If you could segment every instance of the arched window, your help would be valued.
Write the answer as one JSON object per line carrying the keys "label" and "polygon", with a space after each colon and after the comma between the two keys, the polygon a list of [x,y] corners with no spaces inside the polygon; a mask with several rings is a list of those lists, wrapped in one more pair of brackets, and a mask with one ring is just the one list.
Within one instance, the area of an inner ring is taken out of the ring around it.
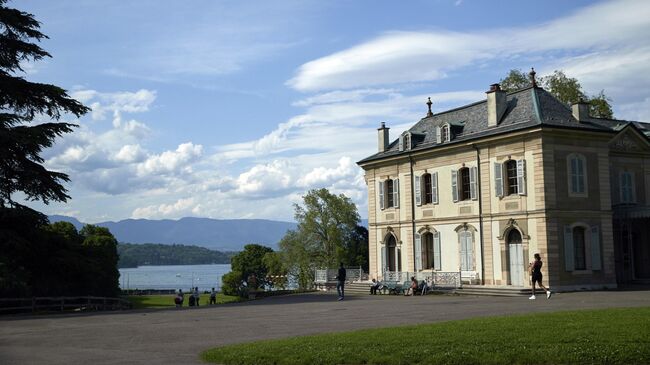
{"label": "arched window", "polygon": [[521,244],[522,242],[522,238],[520,232],[516,229],[510,229],[512,230],[508,233],[507,242],[510,244]]}
{"label": "arched window", "polygon": [[396,238],[391,234],[389,234],[387,239],[386,246],[386,261],[385,266],[387,270],[392,272],[396,271],[397,255]]}
{"label": "arched window", "polygon": [[587,182],[586,159],[583,155],[577,154],[570,154],[567,158],[568,171],[569,181],[569,195],[580,196],[586,196],[587,192]]}
{"label": "arched window", "polygon": [[423,182],[423,186],[424,204],[430,204],[433,202],[432,185],[432,178],[431,174],[427,173],[423,175],[422,176]]}
{"label": "arched window", "polygon": [[518,184],[517,161],[515,160],[509,160],[505,163],[506,175],[506,181],[507,191],[506,189],[508,195],[519,194]]}
{"label": "arched window", "polygon": [[574,259],[574,270],[586,270],[586,257],[585,250],[586,252],[585,237],[585,228],[578,226],[573,228],[573,237]]}

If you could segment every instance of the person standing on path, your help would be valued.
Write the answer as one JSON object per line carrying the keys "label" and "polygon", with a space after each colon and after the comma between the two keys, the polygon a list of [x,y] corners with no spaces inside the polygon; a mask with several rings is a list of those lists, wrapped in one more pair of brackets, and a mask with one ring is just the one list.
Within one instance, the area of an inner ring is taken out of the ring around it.
{"label": "person standing on path", "polygon": [[209,305],[215,304],[216,306],[216,292],[215,288],[212,288],[210,295]]}
{"label": "person standing on path", "polygon": [[343,266],[343,265],[342,261],[338,270],[338,274],[336,278],[337,280],[337,287],[336,285],[338,296],[338,300],[340,301],[344,299],[344,288],[346,276],[346,270]]}
{"label": "person standing on path", "polygon": [[550,299],[552,293],[551,293],[550,289],[543,286],[542,282],[543,276],[541,272],[541,269],[543,265],[539,252],[534,254],[535,261],[529,264],[529,269],[531,273],[532,289],[532,295],[529,299],[533,300],[536,299],[535,293],[535,289],[536,283],[540,286],[539,287],[545,290],[547,299]]}

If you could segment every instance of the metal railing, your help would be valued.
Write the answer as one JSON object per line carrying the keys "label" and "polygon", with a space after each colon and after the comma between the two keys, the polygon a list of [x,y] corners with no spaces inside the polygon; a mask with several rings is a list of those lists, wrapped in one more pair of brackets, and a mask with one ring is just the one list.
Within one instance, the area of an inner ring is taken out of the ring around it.
{"label": "metal railing", "polygon": [[[335,282],[338,274],[338,269],[315,269],[314,283],[320,283]],[[367,277],[362,268],[356,267],[346,268],[346,281],[351,282],[356,282],[361,281],[368,278]]]}
{"label": "metal railing", "polygon": [[419,281],[425,281],[434,287],[445,288],[458,288],[462,287],[462,280],[461,272],[445,272],[429,270],[414,272],[402,272],[384,271],[382,279],[385,282],[397,282],[401,283],[406,281],[410,281],[410,277],[414,277]]}
{"label": "metal railing", "polygon": [[105,297],[84,296],[82,297],[43,297],[21,298],[0,298],[0,313],[5,312],[16,313],[20,312],[53,311],[78,310],[119,310],[132,308],[132,303],[123,298]]}

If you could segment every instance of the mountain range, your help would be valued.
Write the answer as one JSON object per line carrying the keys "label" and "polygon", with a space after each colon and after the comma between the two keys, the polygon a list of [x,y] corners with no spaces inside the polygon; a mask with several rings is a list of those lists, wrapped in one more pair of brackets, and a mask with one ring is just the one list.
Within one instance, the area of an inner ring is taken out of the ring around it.
{"label": "mountain range", "polygon": [[[257,219],[233,219],[225,220],[205,218],[186,217],[176,220],[166,219],[162,220],[128,219],[116,222],[110,221],[95,224],[109,229],[119,242],[128,243],[151,243],[195,245],[221,251],[241,251],[244,245],[251,243],[256,243],[277,249],[278,243],[288,230],[292,230],[297,227],[297,223]],[[51,223],[62,221],[70,222],[79,230],[85,224],[73,217],[53,215],[48,217]]]}

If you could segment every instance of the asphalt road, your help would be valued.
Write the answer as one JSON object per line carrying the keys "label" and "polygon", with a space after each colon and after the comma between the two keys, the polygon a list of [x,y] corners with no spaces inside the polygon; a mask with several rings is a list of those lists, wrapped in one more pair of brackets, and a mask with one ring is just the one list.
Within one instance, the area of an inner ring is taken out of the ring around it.
{"label": "asphalt road", "polygon": [[221,345],[258,340],[401,325],[446,321],[476,317],[595,308],[650,306],[650,291],[606,291],[594,292],[560,293],[547,300],[541,295],[534,301],[521,297],[499,297],[436,295],[410,297],[350,295],[343,301],[337,301],[335,294],[317,293],[268,298],[245,303],[193,308],[76,314],[0,317],[0,364],[200,364],[199,355],[201,351]]}

